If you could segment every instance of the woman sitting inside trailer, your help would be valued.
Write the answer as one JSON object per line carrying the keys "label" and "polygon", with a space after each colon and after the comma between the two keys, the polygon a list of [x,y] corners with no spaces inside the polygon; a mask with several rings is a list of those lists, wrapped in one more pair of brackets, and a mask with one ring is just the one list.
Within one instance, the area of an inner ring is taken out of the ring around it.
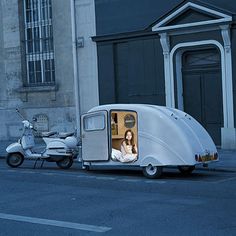
{"label": "woman sitting inside trailer", "polygon": [[137,147],[135,143],[134,142],[134,133],[130,130],[128,130],[125,132],[124,139],[121,144],[121,153],[119,150],[113,149],[112,150],[112,154],[113,160],[115,159],[121,162],[133,162],[137,160],[137,155],[138,157],[137,151]]}

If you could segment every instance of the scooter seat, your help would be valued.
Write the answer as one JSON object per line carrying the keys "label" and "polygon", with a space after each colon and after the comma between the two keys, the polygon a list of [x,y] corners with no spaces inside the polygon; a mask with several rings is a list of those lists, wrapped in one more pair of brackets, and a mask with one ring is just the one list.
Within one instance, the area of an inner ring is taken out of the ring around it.
{"label": "scooter seat", "polygon": [[48,132],[42,132],[41,135],[43,137],[49,137],[58,133],[55,131],[50,131]]}
{"label": "scooter seat", "polygon": [[75,135],[74,134],[74,132],[63,132],[59,133],[58,137],[63,139],[67,137]]}

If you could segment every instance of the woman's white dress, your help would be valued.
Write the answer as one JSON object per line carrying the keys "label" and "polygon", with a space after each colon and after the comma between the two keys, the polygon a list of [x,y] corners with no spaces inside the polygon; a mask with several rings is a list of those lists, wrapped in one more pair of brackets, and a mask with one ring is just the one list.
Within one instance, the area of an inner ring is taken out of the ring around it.
{"label": "woman's white dress", "polygon": [[121,145],[121,149],[122,157],[120,161],[123,162],[131,162],[136,160],[137,158],[137,154],[133,154],[132,151],[132,145],[126,145],[127,153],[123,145]]}
{"label": "woman's white dress", "polygon": [[127,162],[132,162],[137,160],[137,154],[133,154],[132,151],[132,145],[126,145],[126,148],[128,152],[126,152],[124,147],[125,146],[121,145],[121,151],[120,151],[116,149],[112,148],[112,154],[111,156],[113,161],[119,161],[124,163]]}

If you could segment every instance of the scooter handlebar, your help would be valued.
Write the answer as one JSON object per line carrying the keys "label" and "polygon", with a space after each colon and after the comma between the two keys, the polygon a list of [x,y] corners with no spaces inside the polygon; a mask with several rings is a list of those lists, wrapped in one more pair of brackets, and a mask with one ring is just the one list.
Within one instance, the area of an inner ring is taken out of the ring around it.
{"label": "scooter handlebar", "polygon": [[22,122],[25,128],[29,128],[35,130],[33,131],[37,131],[31,123],[27,120],[23,120]]}
{"label": "scooter handlebar", "polygon": [[[26,119],[24,117],[20,112],[18,108],[16,108],[16,111],[19,116],[24,120],[21,122],[25,125],[23,126],[31,129],[37,132],[37,128],[36,130],[31,123]],[[37,119],[36,119],[33,121],[37,121]]]}

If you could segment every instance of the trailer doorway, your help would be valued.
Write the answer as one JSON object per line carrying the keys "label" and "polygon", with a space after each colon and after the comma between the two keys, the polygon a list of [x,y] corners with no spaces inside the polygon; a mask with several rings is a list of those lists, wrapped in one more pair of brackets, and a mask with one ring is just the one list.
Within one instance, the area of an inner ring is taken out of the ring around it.
{"label": "trailer doorway", "polygon": [[121,162],[133,162],[137,161],[138,157],[138,132],[137,117],[137,113],[133,111],[111,111],[111,135],[112,153],[112,157],[114,153],[121,152],[121,156],[117,158],[116,159]]}

